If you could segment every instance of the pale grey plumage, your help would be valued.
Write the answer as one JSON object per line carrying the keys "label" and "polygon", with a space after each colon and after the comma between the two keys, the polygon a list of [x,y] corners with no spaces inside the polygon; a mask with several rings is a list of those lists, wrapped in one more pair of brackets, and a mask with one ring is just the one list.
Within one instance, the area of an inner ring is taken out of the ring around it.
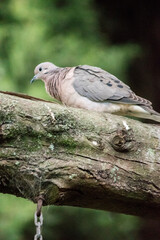
{"label": "pale grey plumage", "polygon": [[53,97],[59,100],[63,103],[68,106],[77,107],[95,111],[104,112],[108,112],[123,115],[134,116],[142,118],[146,118],[154,120],[160,122],[160,114],[153,110],[151,102],[145,99],[138,96],[125,84],[113,75],[107,72],[100,68],[86,65],[81,65],[76,67],[72,67],[60,68],[53,64],[48,62],[46,62],[38,65],[35,69],[35,75],[32,81],[36,79],[41,79],[44,81],[47,92]]}
{"label": "pale grey plumage", "polygon": [[74,80],[73,85],[78,93],[88,98],[93,101],[116,101],[120,103],[137,104],[141,104],[152,105],[150,104],[152,103],[145,99],[139,97],[134,94],[130,87],[125,84],[113,75],[101,69],[101,68],[89,66],[88,65],[84,65],[82,66],[78,66],[75,70]]}

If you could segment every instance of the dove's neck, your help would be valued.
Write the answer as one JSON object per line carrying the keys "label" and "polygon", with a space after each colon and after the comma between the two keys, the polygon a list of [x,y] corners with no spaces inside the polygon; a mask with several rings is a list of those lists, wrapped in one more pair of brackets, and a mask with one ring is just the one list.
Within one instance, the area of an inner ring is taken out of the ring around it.
{"label": "dove's neck", "polygon": [[66,75],[71,68],[58,68],[53,71],[51,71],[47,78],[45,80],[45,84],[46,90],[52,97],[58,99],[56,100],[62,101],[61,96],[61,86],[66,76]]}
{"label": "dove's neck", "polygon": [[48,73],[44,82],[45,82],[45,86],[46,90],[52,97],[58,99],[56,100],[60,100],[59,91],[60,83],[59,74],[60,76],[60,71],[58,68],[53,71],[51,71]]}

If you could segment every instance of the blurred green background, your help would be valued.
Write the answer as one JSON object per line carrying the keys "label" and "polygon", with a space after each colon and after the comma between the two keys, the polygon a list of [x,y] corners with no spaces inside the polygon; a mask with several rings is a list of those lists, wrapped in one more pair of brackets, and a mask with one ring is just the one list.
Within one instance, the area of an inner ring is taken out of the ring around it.
{"label": "blurred green background", "polygon": [[[41,62],[50,61],[59,66],[73,66],[83,64],[98,66],[112,73],[125,82],[129,84],[136,93],[151,100],[155,109],[160,111],[160,99],[159,95],[160,87],[160,70],[159,66],[160,60],[160,33],[159,29],[160,17],[159,7],[156,2],[136,1],[119,1],[85,0],[2,0],[0,2],[0,90],[26,93],[33,96],[51,100],[51,99],[45,92],[44,86],[41,81],[37,82],[31,86],[30,81],[33,76],[34,67]],[[67,207],[52,207],[44,207],[44,226],[43,233],[44,239],[51,240],[87,239],[112,240],[125,240],[160,239],[160,226],[157,222],[146,219],[140,219],[136,217],[99,211]],[[13,196],[0,194],[0,240],[22,240],[33,239],[35,228],[33,222],[33,217],[36,206],[28,201]]]}

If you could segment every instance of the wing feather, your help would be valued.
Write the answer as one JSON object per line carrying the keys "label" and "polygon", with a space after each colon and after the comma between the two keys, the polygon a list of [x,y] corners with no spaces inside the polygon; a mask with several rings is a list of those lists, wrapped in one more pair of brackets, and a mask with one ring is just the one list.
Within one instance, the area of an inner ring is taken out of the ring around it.
{"label": "wing feather", "polygon": [[74,77],[73,86],[78,93],[82,96],[86,97],[93,101],[99,102],[103,102],[107,101],[128,104],[134,104],[145,105],[152,109],[151,102],[147,100],[136,95],[130,88],[130,87],[125,84],[116,77],[100,68],[86,65],[80,65],[75,68],[74,73]]}

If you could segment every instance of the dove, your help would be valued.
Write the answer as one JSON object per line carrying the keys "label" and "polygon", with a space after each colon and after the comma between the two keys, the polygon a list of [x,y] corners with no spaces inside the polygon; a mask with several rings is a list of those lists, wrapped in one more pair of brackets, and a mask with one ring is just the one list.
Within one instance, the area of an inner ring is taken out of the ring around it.
{"label": "dove", "polygon": [[116,77],[108,72],[98,67],[91,66],[87,65],[80,65],[73,67],[59,67],[50,62],[44,62],[39,64],[35,67],[34,74],[35,74],[31,81],[32,84],[36,80],[40,79],[44,82],[47,93],[52,97],[62,102],[64,105],[72,107],[80,108],[92,111],[101,112],[105,112],[125,116],[132,116],[134,117],[153,120],[160,123],[160,114],[153,110],[152,103],[148,100],[137,95],[131,90],[129,86],[124,83]]}

